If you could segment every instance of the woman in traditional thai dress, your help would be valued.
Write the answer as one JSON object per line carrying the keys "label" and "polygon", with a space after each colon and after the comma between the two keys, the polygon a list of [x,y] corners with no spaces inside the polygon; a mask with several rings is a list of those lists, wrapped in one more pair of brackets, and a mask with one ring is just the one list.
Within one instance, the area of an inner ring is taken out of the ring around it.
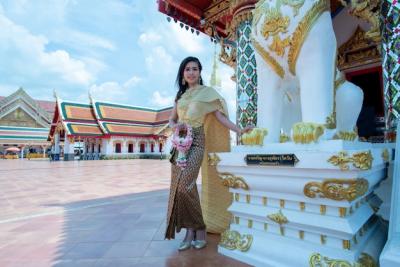
{"label": "woman in traditional thai dress", "polygon": [[[186,228],[186,234],[178,249],[185,250],[192,246],[198,250],[206,246],[206,231],[214,233],[220,233],[228,227],[230,215],[227,209],[232,200],[227,188],[223,187],[218,177],[214,166],[208,165],[208,153],[215,152],[229,151],[229,129],[239,134],[249,131],[253,127],[240,128],[229,120],[225,101],[215,89],[203,85],[201,76],[202,66],[199,60],[194,57],[188,57],[181,62],[176,80],[177,87],[179,88],[169,122],[170,127],[174,130],[183,124],[191,126],[192,132],[192,144],[186,154],[186,167],[176,165],[177,153],[171,153],[171,182],[165,239],[174,239],[176,232],[180,232],[181,228]],[[202,204],[201,206],[196,181],[202,165]]]}

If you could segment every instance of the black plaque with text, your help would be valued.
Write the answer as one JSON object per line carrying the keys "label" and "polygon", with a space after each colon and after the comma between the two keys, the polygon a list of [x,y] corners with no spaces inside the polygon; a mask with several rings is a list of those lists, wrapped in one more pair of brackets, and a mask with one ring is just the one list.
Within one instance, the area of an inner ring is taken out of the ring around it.
{"label": "black plaque with text", "polygon": [[247,165],[254,165],[275,166],[285,166],[294,167],[299,160],[296,156],[295,154],[247,154],[245,158]]}

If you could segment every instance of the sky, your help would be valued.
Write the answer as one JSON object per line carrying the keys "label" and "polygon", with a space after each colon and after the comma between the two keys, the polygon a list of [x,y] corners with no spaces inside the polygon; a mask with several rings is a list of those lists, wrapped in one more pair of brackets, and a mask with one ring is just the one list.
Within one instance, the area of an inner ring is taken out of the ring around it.
{"label": "sky", "polygon": [[[201,33],[197,35],[180,27],[178,23],[168,22],[165,15],[158,12],[156,0],[0,0],[0,96],[7,96],[22,86],[29,95],[36,99],[54,101],[53,90],[61,99],[85,103],[89,102],[88,93],[97,100],[158,109],[172,105],[176,93],[175,80],[179,64],[186,56],[197,56],[203,64],[202,76],[205,83],[209,84],[214,56],[215,45],[211,42],[209,37]],[[227,101],[231,119],[235,119],[235,83],[230,80],[234,70],[219,62],[219,75],[223,84],[219,90]]]}

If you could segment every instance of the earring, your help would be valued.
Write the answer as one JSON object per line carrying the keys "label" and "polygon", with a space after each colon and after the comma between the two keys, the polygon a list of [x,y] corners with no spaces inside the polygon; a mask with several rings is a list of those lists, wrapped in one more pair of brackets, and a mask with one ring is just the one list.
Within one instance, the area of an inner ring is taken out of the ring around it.
{"label": "earring", "polygon": [[184,85],[186,84],[186,82],[184,78],[182,78],[181,84]]}

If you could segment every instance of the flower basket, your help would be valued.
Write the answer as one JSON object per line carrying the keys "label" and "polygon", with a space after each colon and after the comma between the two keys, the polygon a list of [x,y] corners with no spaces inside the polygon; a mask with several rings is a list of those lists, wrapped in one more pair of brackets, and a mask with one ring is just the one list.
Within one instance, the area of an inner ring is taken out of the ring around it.
{"label": "flower basket", "polygon": [[187,153],[189,150],[192,144],[193,139],[192,134],[192,129],[190,125],[184,123],[180,123],[176,128],[174,134],[172,138],[172,144],[174,148],[178,151],[178,155],[176,161],[176,165],[182,168],[183,170],[187,165]]}

